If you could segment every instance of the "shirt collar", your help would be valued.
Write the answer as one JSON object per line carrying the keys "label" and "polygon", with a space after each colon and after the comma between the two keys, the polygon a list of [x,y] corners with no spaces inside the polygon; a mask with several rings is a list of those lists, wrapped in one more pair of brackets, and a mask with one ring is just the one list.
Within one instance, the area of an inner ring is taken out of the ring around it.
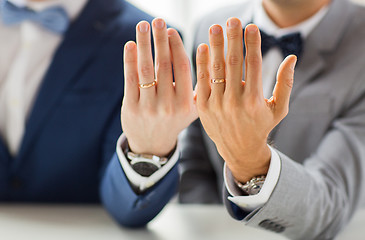
{"label": "shirt collar", "polygon": [[41,11],[47,8],[56,6],[60,6],[64,8],[68,15],[71,21],[75,20],[82,10],[86,4],[88,0],[50,0],[37,2],[33,2],[25,0],[7,0],[10,2],[20,7],[28,7],[37,12],[37,11]]}
{"label": "shirt collar", "polygon": [[315,27],[316,27],[326,14],[329,8],[328,5],[321,8],[318,12],[308,19],[294,26],[286,28],[279,28],[270,18],[267,14],[262,4],[262,0],[256,0],[254,8],[253,21],[260,29],[264,31],[268,34],[278,38],[284,35],[291,34],[289,33],[299,32],[303,38],[306,38]]}

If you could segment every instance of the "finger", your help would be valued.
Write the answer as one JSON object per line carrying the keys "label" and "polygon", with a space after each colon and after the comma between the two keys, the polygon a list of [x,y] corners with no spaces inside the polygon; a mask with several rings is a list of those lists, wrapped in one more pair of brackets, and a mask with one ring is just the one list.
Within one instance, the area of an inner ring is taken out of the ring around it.
{"label": "finger", "polygon": [[137,103],[139,99],[139,90],[138,79],[137,56],[137,48],[135,42],[131,41],[130,41],[125,44],[124,51],[124,82],[125,80],[124,87],[124,101],[131,103]]}
{"label": "finger", "polygon": [[171,64],[170,51],[168,37],[166,27],[164,20],[160,18],[153,19],[152,25],[154,41],[155,51],[155,64],[156,78],[158,82],[157,87],[157,92],[162,92],[161,96],[166,96],[171,94],[173,90],[172,65]]}
{"label": "finger", "polygon": [[243,32],[241,23],[239,19],[235,18],[230,18],[227,22],[227,33],[228,45],[226,61],[227,66],[226,67],[227,86],[228,91],[236,92],[240,92],[242,89],[243,65]]}
{"label": "finger", "polygon": [[[136,35],[137,41],[137,48],[138,66],[139,84],[148,84],[153,82],[155,78],[154,75],[153,59],[152,58],[151,44],[150,27],[149,23],[145,21],[141,21],[136,27],[137,37]],[[156,89],[153,85],[152,87],[140,89],[140,100],[143,101],[148,100],[149,102],[156,93]]]}
{"label": "finger", "polygon": [[245,60],[246,67],[245,80],[246,82],[245,87],[250,93],[263,99],[262,78],[262,66],[261,43],[261,38],[258,27],[253,24],[246,25],[245,34],[246,57]]}
{"label": "finger", "polygon": [[196,56],[197,76],[197,99],[198,105],[199,107],[199,103],[204,103],[209,99],[211,92],[210,80],[209,67],[210,62],[209,49],[207,45],[206,44],[202,44],[198,47]]}
{"label": "finger", "polygon": [[184,48],[183,43],[178,33],[175,29],[168,29],[168,33],[169,43],[171,51],[171,57],[173,65],[174,76],[175,82],[175,90],[178,97],[183,97],[192,95],[192,81],[191,74],[190,63]]}
{"label": "finger", "polygon": [[287,57],[286,57],[279,67],[277,74],[277,80],[273,93],[273,100],[275,104],[275,110],[276,110],[280,113],[284,112],[286,114],[289,106],[290,96],[293,84],[294,74],[294,69],[297,61],[297,57],[295,55],[291,55]]}
{"label": "finger", "polygon": [[[220,25],[212,25],[209,30],[210,55],[211,63],[211,78],[217,80],[226,78],[225,73],[225,68],[224,45],[224,41],[223,30]],[[222,97],[225,89],[225,83],[213,83],[211,87],[212,89],[212,96],[217,97]]]}

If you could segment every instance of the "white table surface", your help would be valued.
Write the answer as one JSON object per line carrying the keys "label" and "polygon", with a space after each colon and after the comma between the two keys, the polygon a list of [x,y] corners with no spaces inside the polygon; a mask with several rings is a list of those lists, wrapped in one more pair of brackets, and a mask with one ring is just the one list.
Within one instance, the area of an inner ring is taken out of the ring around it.
{"label": "white table surface", "polygon": [[[243,224],[232,219],[228,214],[223,206],[195,205],[187,205],[169,204],[146,228],[137,230],[131,230],[118,226],[109,216],[101,206],[93,205],[82,205],[78,206],[72,205],[6,205],[2,204],[0,207],[0,240],[18,240],[22,239],[31,240],[65,240],[74,239],[80,240],[84,239],[91,240],[97,239],[114,240],[192,240],[196,239],[202,240],[207,239],[211,240],[232,239],[251,239],[258,240],[262,239],[279,240],[286,239],[278,235],[268,232],[244,226]],[[337,239],[340,240],[361,240],[365,239],[365,210],[360,210],[355,216],[353,220],[348,227],[344,230]]]}

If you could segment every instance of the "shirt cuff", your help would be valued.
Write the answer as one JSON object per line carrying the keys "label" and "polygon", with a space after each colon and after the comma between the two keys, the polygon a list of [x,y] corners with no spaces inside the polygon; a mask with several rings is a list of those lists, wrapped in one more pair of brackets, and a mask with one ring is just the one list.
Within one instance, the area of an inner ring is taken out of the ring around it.
{"label": "shirt cuff", "polygon": [[274,149],[269,146],[271,153],[271,159],[269,169],[267,174],[266,179],[259,193],[255,195],[243,196],[241,195],[241,191],[235,183],[232,173],[228,167],[224,163],[224,179],[226,187],[230,195],[228,198],[230,201],[246,211],[252,211],[257,208],[261,207],[267,202],[271,195],[278,181],[280,174],[281,166],[281,162],[280,158],[278,154]]}
{"label": "shirt cuff", "polygon": [[133,186],[137,188],[141,191],[143,191],[151,187],[164,177],[174,166],[177,163],[179,155],[179,143],[178,143],[175,151],[167,163],[149,177],[145,177],[137,173],[131,166],[124,153],[124,150],[128,147],[128,142],[124,133],[118,138],[117,144],[116,151],[121,165],[128,179]]}

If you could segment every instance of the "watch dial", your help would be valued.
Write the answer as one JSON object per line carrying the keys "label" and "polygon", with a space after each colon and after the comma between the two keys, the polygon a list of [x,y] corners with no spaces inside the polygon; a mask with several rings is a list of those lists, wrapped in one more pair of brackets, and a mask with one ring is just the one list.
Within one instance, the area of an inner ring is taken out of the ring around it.
{"label": "watch dial", "polygon": [[139,162],[132,165],[132,168],[138,173],[142,176],[147,177],[151,176],[152,174],[158,170],[158,168],[157,166],[150,163],[143,162]]}

